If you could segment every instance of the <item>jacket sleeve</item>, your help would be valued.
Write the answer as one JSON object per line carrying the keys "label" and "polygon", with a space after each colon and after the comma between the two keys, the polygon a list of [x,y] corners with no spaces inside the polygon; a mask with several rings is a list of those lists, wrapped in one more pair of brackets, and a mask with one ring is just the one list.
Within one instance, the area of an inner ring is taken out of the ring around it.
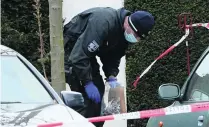
{"label": "jacket sleeve", "polygon": [[106,38],[108,34],[108,23],[106,20],[96,19],[95,18],[93,19],[90,18],[87,25],[85,30],[78,39],[70,55],[69,60],[73,67],[73,69],[82,83],[84,83],[92,80],[92,76],[91,74],[92,70],[90,60],[90,58],[96,56],[96,54],[101,46],[103,42]]}
{"label": "jacket sleeve", "polygon": [[121,55],[120,57],[117,53],[113,53],[109,55],[107,55],[100,57],[101,63],[102,61],[103,66],[102,68],[106,77],[112,76],[111,75],[116,77],[118,75],[119,71],[118,67],[119,67],[121,60]]}

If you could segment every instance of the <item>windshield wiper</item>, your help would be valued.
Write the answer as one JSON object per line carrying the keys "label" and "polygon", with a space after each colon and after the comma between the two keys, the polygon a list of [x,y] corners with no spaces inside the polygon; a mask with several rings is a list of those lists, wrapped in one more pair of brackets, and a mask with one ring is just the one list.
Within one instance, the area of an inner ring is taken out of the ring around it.
{"label": "windshield wiper", "polygon": [[5,101],[1,101],[1,104],[8,104],[19,103],[23,103],[19,101],[7,101],[9,102]]}

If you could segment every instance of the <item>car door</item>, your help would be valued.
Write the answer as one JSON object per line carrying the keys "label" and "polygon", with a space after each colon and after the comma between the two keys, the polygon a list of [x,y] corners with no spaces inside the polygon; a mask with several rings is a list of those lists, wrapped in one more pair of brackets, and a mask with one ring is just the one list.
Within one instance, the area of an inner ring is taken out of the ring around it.
{"label": "car door", "polygon": [[[208,49],[203,54],[197,63],[192,72],[190,76],[189,76],[182,89],[182,92],[181,101],[175,101],[172,106],[177,106],[186,105],[204,102],[209,102],[209,53]],[[164,126],[162,127],[175,127],[179,126],[184,127],[209,127],[209,111],[202,111],[200,112],[188,113],[165,116],[157,117],[150,118],[147,124],[147,127],[152,127],[156,126],[157,127],[160,121],[161,122],[162,121]]]}
{"label": "car door", "polygon": [[[182,104],[198,103],[203,102],[209,102],[209,52],[207,51],[203,56],[196,68],[190,77],[186,85],[185,94],[184,92],[183,100]],[[204,111],[203,112],[191,113],[197,118],[198,124],[198,126],[209,127],[209,111]],[[190,117],[188,116],[187,116],[189,120]],[[190,121],[191,120],[193,120],[191,117]],[[192,117],[192,114],[191,116]],[[194,119],[195,121],[195,118]]]}

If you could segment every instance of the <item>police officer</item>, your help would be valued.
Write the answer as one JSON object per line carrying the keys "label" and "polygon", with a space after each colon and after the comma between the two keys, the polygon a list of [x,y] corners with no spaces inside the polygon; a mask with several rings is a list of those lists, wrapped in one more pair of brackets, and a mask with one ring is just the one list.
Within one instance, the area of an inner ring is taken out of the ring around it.
{"label": "police officer", "polygon": [[86,106],[85,112],[83,114],[86,118],[100,116],[101,102],[104,92],[104,83],[101,75],[99,69],[99,64],[97,63],[96,56],[98,56],[103,64],[102,68],[106,77],[106,81],[109,82],[110,86],[114,88],[119,84],[116,77],[119,72],[118,68],[120,63],[121,58],[125,55],[125,52],[128,46],[136,43],[145,38],[152,29],[155,23],[154,18],[149,12],[143,11],[130,12],[124,8],[115,9],[108,7],[96,7],[84,11],[73,17],[71,21],[64,26],[64,37],[65,59],[65,67],[66,81],[70,86],[73,91],[77,91],[82,93],[84,97]]}

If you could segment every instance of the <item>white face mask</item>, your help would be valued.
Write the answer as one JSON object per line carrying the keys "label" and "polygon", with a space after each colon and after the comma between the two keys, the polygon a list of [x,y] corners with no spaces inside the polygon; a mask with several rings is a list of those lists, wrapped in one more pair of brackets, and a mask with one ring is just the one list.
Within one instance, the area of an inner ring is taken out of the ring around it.
{"label": "white face mask", "polygon": [[138,42],[138,41],[135,36],[131,33],[129,35],[125,30],[124,35],[126,40],[131,43],[135,43]]}

